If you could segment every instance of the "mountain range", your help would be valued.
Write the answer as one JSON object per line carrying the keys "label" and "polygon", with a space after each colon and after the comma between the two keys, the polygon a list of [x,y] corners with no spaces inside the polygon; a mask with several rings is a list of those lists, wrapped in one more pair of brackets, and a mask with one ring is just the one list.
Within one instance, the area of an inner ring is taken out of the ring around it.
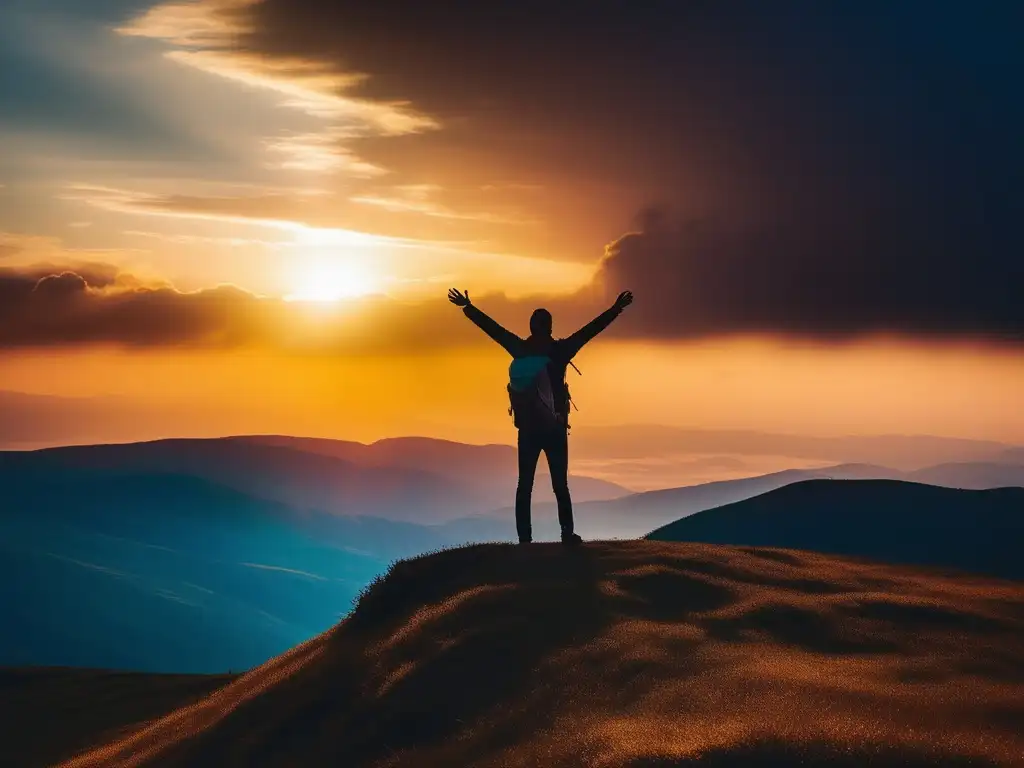
{"label": "mountain range", "polygon": [[[812,469],[793,469],[752,477],[637,493],[617,499],[586,502],[576,505],[577,526],[583,536],[591,538],[636,538],[679,518],[702,511],[744,500],[798,482],[815,479],[856,480],[877,479],[900,480],[953,488],[982,489],[1013,486],[1024,487],[1024,464],[974,462],[970,463],[949,463],[907,472],[871,464],[848,464]],[[550,539],[557,536],[554,505],[548,504],[535,505],[534,526],[539,536]],[[492,528],[499,521],[511,521],[513,513],[511,506],[488,514]],[[510,523],[500,530],[506,539],[512,537],[514,530]],[[472,527],[474,521],[456,521],[460,525]]]}
{"label": "mountain range", "polygon": [[[172,474],[199,477],[259,498],[281,502],[299,509],[311,509],[341,515],[362,515],[430,524],[496,508],[515,493],[517,466],[513,447],[498,445],[475,446],[422,438],[387,439],[368,445],[353,442],[269,436],[246,436],[215,439],[171,439],[139,443],[75,446],[29,451],[0,451],[0,474],[30,474],[44,480],[60,475],[79,476],[83,473],[113,477],[129,474]],[[625,488],[593,478],[572,476],[573,491],[580,500],[615,498],[630,493]],[[538,499],[554,498],[545,475],[538,472]]]}
{"label": "mountain range", "polygon": [[[179,440],[0,453],[0,609],[22,630],[0,636],[0,664],[62,664],[169,672],[219,672],[253,666],[334,624],[362,589],[394,560],[464,543],[514,540],[512,510],[487,508],[513,496],[515,466],[507,446],[470,446],[418,438],[382,441],[372,444],[273,436],[252,436],[225,439]],[[794,470],[762,476],[577,503],[577,528],[587,538],[635,538],[688,515],[750,498],[810,478],[904,478],[907,473],[871,465],[845,465],[818,470]],[[1009,464],[955,464],[923,470],[916,475],[973,487],[1024,483],[1024,468]],[[539,503],[534,511],[535,531],[539,540],[558,536],[553,506]],[[589,485],[593,494],[617,494],[623,490],[597,481]],[[573,493],[586,499],[586,481],[573,478]]]}

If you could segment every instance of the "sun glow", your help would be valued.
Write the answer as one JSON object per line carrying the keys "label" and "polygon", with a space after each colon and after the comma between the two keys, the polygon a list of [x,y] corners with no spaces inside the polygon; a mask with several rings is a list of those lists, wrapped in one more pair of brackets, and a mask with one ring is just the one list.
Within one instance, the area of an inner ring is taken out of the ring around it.
{"label": "sun glow", "polygon": [[333,302],[365,296],[375,291],[378,287],[377,282],[367,269],[358,264],[341,261],[334,261],[329,263],[320,263],[313,265],[298,276],[294,284],[294,290],[284,297],[289,301],[320,302]]}

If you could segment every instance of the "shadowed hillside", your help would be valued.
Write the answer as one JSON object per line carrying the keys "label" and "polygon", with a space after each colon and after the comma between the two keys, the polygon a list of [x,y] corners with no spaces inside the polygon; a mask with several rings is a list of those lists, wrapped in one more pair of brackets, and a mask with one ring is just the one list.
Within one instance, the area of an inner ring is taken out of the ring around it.
{"label": "shadowed hillside", "polygon": [[4,764],[21,768],[40,768],[68,758],[100,740],[113,739],[127,734],[141,723],[157,719],[178,708],[191,704],[235,679],[237,675],[165,675],[54,667],[46,668],[0,668],[0,731],[2,735]]}
{"label": "shadowed hillside", "polygon": [[868,557],[891,562],[926,564],[969,570],[1009,578],[1024,579],[1024,489],[962,490],[889,480],[810,480],[789,485],[753,498],[695,514],[650,532],[649,539],[794,548]]}
{"label": "shadowed hillside", "polygon": [[507,766],[716,766],[1011,765],[1024,751],[1024,587],[1016,583],[856,561],[810,553],[640,541],[590,545],[569,551],[557,545],[477,545],[401,562],[366,591],[352,615],[334,628],[240,678],[198,703],[65,764],[66,768],[102,766]]}

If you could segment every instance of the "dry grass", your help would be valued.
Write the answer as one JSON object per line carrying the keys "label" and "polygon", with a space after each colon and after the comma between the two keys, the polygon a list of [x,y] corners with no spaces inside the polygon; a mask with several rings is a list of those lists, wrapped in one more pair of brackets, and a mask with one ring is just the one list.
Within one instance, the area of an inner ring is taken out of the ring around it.
{"label": "dry grass", "polygon": [[102,766],[523,766],[708,766],[1019,765],[1024,748],[1024,586],[1017,583],[909,567],[886,566],[811,553],[644,541],[596,544],[569,551],[557,545],[478,545],[402,562],[364,592],[352,617],[331,631],[249,673],[197,703],[66,764],[67,768]]}
{"label": "dry grass", "polygon": [[194,703],[235,679],[235,675],[188,675],[136,673],[51,667],[0,669],[0,765],[27,768],[46,766],[69,758],[91,745],[121,738],[145,724],[181,707]]}

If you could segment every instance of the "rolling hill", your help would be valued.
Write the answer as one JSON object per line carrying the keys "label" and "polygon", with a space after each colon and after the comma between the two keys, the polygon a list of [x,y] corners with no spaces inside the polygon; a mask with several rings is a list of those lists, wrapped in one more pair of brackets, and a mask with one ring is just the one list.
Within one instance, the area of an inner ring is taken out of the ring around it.
{"label": "rolling hill", "polygon": [[1024,489],[960,490],[892,480],[810,480],[789,485],[747,500],[700,512],[652,531],[647,538],[654,540],[782,547],[867,557],[884,561],[936,565],[1024,580]]}
{"label": "rolling hill", "polygon": [[[752,477],[637,493],[618,499],[574,504],[577,530],[586,538],[639,538],[656,528],[687,515],[756,496],[789,484],[813,478],[899,478],[903,473],[885,467],[858,464],[836,466],[817,469],[794,469]],[[534,529],[537,536],[543,538],[558,538],[554,505],[534,503]],[[490,530],[494,520],[513,521],[514,511],[510,506],[485,516],[490,525],[486,525],[478,519],[475,523],[483,530]],[[466,530],[474,530],[472,520],[454,522]],[[515,526],[509,522],[507,538],[512,538]]]}
{"label": "rolling hill", "polygon": [[[92,750],[61,764],[65,768],[252,766],[416,766],[667,768],[671,766],[1013,766],[1024,752],[1024,587],[1017,583],[791,551],[649,541],[592,544],[569,552],[557,545],[478,545],[400,562],[362,596],[354,612],[337,626],[158,721],[134,724],[122,702],[123,736],[103,740],[97,732]],[[101,704],[67,689],[60,718],[18,735],[23,755],[52,754],[64,731]]]}

